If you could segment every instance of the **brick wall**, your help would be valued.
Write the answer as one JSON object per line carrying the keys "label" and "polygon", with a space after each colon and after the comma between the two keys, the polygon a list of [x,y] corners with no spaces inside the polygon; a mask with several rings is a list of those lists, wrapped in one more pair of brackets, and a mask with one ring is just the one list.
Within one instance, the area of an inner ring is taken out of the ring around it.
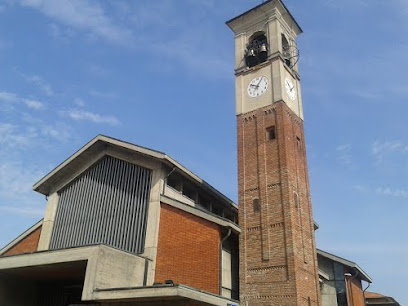
{"label": "brick wall", "polygon": [[36,252],[37,250],[39,240],[41,232],[42,227],[41,226],[38,228],[23,239],[10,249],[2,255],[14,255],[28,253]]}
{"label": "brick wall", "polygon": [[[303,127],[303,122],[282,101],[237,117],[239,206],[239,221],[242,231],[240,238],[240,281],[241,303],[248,301],[250,305],[270,305],[271,301],[275,304],[298,305],[320,305],[314,232]],[[267,130],[275,126],[276,139],[270,141]],[[259,210],[254,209],[254,199],[259,199]]]}
{"label": "brick wall", "polygon": [[163,283],[166,280],[171,279],[176,283],[186,285],[212,293],[219,294],[220,259],[219,248],[221,239],[219,226],[215,224],[163,203],[161,205],[159,235],[155,281]]}

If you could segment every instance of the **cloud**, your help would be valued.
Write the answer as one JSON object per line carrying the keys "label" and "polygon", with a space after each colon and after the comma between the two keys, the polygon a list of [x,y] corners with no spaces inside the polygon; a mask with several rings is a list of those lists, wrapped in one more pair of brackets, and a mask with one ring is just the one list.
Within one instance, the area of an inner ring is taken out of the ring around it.
{"label": "cloud", "polygon": [[46,104],[38,100],[25,98],[19,96],[18,94],[10,92],[5,91],[1,91],[0,94],[0,102],[4,102],[1,106],[0,110],[6,111],[10,111],[14,110],[14,105],[22,104],[31,109],[38,110],[42,110],[46,108]]}
{"label": "cloud", "polygon": [[66,142],[68,140],[72,137],[72,131],[71,127],[67,126],[66,124],[58,123],[55,125],[42,125],[39,129],[42,136],[49,137],[62,142]]}
{"label": "cloud", "polygon": [[36,132],[31,129],[27,129],[26,131],[20,132],[19,126],[13,124],[5,123],[0,123],[0,144],[3,150],[5,147],[10,148],[23,147],[29,145],[33,139],[37,136]]}
{"label": "cloud", "polygon": [[376,163],[382,163],[384,160],[385,156],[395,152],[408,152],[408,146],[404,145],[401,141],[395,140],[393,141],[375,141],[372,145],[371,152],[374,157],[376,161]]}
{"label": "cloud", "polygon": [[399,198],[408,198],[408,190],[400,189],[395,189],[388,187],[380,187],[376,189],[376,193],[382,195],[394,197]]}
{"label": "cloud", "polygon": [[54,94],[54,92],[50,84],[44,80],[44,79],[37,75],[28,75],[22,74],[22,75],[26,81],[35,85],[45,94],[48,96],[53,96]]}
{"label": "cloud", "polygon": [[37,181],[43,174],[43,173],[35,169],[28,167],[20,162],[16,162],[6,161],[3,160],[0,166],[0,195],[9,198],[13,198],[27,194],[31,194],[32,188],[33,183]]}
{"label": "cloud", "polygon": [[337,157],[337,161],[342,165],[352,168],[354,167],[354,163],[353,163],[351,151],[352,151],[352,145],[350,144],[343,144],[336,147]]}
{"label": "cloud", "polygon": [[75,98],[73,102],[74,104],[80,107],[84,107],[85,106],[85,102],[80,98]]}
{"label": "cloud", "polygon": [[45,105],[44,103],[37,100],[27,99],[22,99],[22,100],[26,106],[32,109],[39,110],[45,109]]}
{"label": "cloud", "polygon": [[133,39],[131,31],[119,25],[115,25],[105,13],[102,7],[97,3],[86,0],[19,0],[20,4],[23,6],[32,8],[38,10],[45,15],[50,18],[57,21],[62,24],[78,29],[86,31],[92,35],[103,39],[111,43],[122,45],[128,45]]}
{"label": "cloud", "polygon": [[[43,176],[42,172],[29,165],[26,165],[20,162],[15,162],[2,159],[4,160],[0,160],[0,197],[2,198],[2,202],[0,205],[0,212],[4,212],[28,216],[36,216],[40,217],[44,213],[45,201],[33,193],[32,186],[39,178]],[[7,203],[14,203],[12,204],[4,204]]]}
{"label": "cloud", "polygon": [[368,189],[366,186],[360,185],[356,185],[352,186],[352,189],[359,192],[364,193],[365,193],[369,190]]}
{"label": "cloud", "polygon": [[9,102],[14,102],[18,100],[18,96],[14,93],[2,91],[1,93],[0,91],[0,101]]}
{"label": "cloud", "polygon": [[384,97],[382,96],[384,95],[371,91],[370,93],[370,90],[374,90],[375,89],[371,88],[367,90],[369,91],[353,90],[349,91],[348,93],[352,96],[358,98],[358,99],[367,100],[371,102],[374,100],[378,100]]}
{"label": "cloud", "polygon": [[[34,9],[52,19],[49,29],[51,35],[56,39],[68,40],[79,30],[92,40],[100,39],[109,43],[131,49],[136,52],[147,53],[156,58],[150,67],[155,70],[155,63],[163,71],[163,65],[172,66],[178,66],[180,63],[192,71],[213,79],[227,78],[231,76],[231,67],[228,56],[211,30],[212,25],[208,21],[207,15],[222,9],[221,5],[216,11],[214,7],[216,2],[212,0],[202,0],[198,3],[191,1],[185,5],[196,6],[191,11],[191,15],[186,15],[184,19],[179,18],[177,4],[169,0],[141,3],[137,2],[76,0],[14,0],[22,6]],[[94,65],[88,68],[92,74],[103,78],[111,73],[105,66]]]}
{"label": "cloud", "polygon": [[49,26],[49,32],[54,39],[67,43],[68,42],[74,37],[74,31],[70,28],[62,28],[59,26],[53,23],[52,22]]}
{"label": "cloud", "polygon": [[116,117],[112,116],[105,116],[83,110],[77,109],[72,109],[74,110],[65,111],[61,112],[62,115],[78,121],[87,121],[95,123],[105,123],[113,126],[121,124],[120,123],[120,122]]}
{"label": "cloud", "polygon": [[227,58],[222,55],[215,52],[207,52],[203,50],[204,46],[195,38],[182,37],[171,41],[156,43],[152,43],[153,50],[162,57],[164,56],[169,58],[174,59],[178,62],[180,62],[190,69],[196,72],[200,72],[201,74],[214,79],[229,79],[231,75],[231,66]]}

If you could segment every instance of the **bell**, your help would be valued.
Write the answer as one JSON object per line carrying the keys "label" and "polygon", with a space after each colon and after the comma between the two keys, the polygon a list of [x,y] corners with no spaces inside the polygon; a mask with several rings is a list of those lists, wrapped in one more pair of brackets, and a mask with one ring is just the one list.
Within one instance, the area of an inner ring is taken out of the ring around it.
{"label": "bell", "polygon": [[267,53],[267,48],[266,44],[262,44],[259,49],[259,61],[262,62],[266,61],[267,59],[268,54]]}
{"label": "bell", "polygon": [[256,65],[258,62],[258,60],[256,56],[255,51],[253,48],[249,48],[251,49],[248,49],[245,56],[245,60],[246,64],[248,67],[252,67]]}

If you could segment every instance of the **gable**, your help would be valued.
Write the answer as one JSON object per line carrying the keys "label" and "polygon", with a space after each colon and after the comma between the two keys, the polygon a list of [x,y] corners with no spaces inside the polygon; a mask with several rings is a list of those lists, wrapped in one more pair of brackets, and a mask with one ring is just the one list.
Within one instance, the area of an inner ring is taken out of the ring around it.
{"label": "gable", "polygon": [[59,199],[50,244],[50,249],[58,249],[98,244],[103,244],[133,253],[143,253],[147,220],[147,214],[151,184],[152,170],[126,162],[110,156],[105,156],[91,168],[84,172],[74,181],[59,192]]}

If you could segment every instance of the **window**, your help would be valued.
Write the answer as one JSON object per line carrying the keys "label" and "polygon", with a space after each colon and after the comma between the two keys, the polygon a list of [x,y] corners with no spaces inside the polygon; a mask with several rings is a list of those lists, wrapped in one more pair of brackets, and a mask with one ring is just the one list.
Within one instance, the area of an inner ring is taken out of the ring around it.
{"label": "window", "polygon": [[198,198],[198,204],[207,210],[211,211],[211,202],[208,198],[204,197],[201,193],[199,193]]}
{"label": "window", "polygon": [[266,61],[268,56],[268,49],[267,40],[264,32],[260,31],[255,33],[250,37],[245,54],[245,59],[246,65],[250,68],[255,66]]}
{"label": "window", "polygon": [[182,184],[180,179],[175,175],[170,175],[167,179],[167,185],[180,192],[182,191]]}
{"label": "window", "polygon": [[267,134],[268,140],[272,140],[276,139],[276,133],[275,128],[273,125],[271,128],[270,126],[267,130]]}
{"label": "window", "polygon": [[254,213],[256,213],[260,212],[260,200],[258,198],[254,198],[256,199],[253,199],[253,207]]}
{"label": "window", "polygon": [[192,186],[190,186],[187,184],[183,184],[183,189],[182,194],[187,197],[194,201],[195,203],[196,199],[196,192]]}
{"label": "window", "polygon": [[298,137],[296,137],[296,144],[298,149],[301,150],[302,146],[301,139]]}
{"label": "window", "polygon": [[298,196],[297,193],[294,193],[294,203],[296,208],[300,207],[299,206],[298,200]]}
{"label": "window", "polygon": [[222,217],[223,215],[223,209],[219,207],[216,205],[212,205],[212,212],[217,215]]}
{"label": "window", "polygon": [[285,62],[285,64],[289,67],[291,67],[291,57],[290,46],[288,41],[285,36],[285,35],[282,34],[282,51]]}

